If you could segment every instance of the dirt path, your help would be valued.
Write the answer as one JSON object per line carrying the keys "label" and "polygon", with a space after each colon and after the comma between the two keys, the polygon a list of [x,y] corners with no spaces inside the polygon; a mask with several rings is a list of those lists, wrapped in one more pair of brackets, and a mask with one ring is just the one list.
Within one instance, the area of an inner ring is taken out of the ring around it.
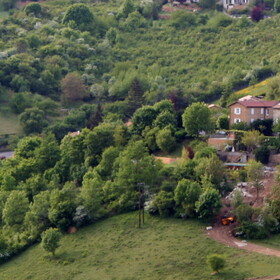
{"label": "dirt path", "polygon": [[213,228],[213,229],[208,231],[207,234],[209,237],[213,239],[230,247],[233,247],[253,252],[259,253],[265,255],[280,257],[280,250],[273,249],[269,248],[259,245],[248,242],[244,240],[239,240],[232,236],[231,232],[231,228],[227,226],[218,225],[216,224]]}
{"label": "dirt path", "polygon": [[[244,240],[244,241],[234,238],[231,233],[231,227],[219,225],[220,224],[216,224],[213,228],[212,230],[208,230],[207,233],[208,236],[213,239],[230,247],[232,247],[242,249],[247,251],[259,253],[265,255],[280,257],[280,250],[273,249],[258,245],[248,242]],[[275,280],[280,279],[280,275],[276,275],[278,276],[269,276],[265,277],[249,278],[245,280]]]}

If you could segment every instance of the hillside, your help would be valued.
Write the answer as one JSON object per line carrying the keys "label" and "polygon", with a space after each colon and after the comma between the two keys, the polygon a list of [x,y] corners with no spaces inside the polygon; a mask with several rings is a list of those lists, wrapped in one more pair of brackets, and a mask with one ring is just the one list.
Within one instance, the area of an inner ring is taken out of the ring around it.
{"label": "hillside", "polygon": [[196,221],[188,221],[173,219],[160,219],[146,215],[147,221],[145,227],[139,230],[136,226],[137,220],[137,213],[130,213],[111,218],[80,230],[76,234],[64,236],[61,247],[58,251],[56,259],[48,259],[39,245],[34,246],[16,258],[0,267],[0,274],[2,280],[17,279],[25,280],[30,279],[36,280],[59,279],[64,280],[127,279],[186,279],[193,280],[209,279],[211,271],[205,264],[205,256],[212,253],[221,253],[226,255],[228,264],[224,272],[210,279],[243,279],[249,277],[269,275],[276,275],[279,271],[280,259],[251,253],[236,249],[228,248],[211,240],[204,235],[204,225]]}

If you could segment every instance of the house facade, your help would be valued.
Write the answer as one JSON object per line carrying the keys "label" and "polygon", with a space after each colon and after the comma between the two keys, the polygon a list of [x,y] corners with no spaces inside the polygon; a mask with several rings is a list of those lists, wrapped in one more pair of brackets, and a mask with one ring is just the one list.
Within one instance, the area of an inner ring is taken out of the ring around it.
{"label": "house facade", "polygon": [[233,8],[237,6],[245,5],[249,4],[249,0],[223,0],[223,3],[224,9],[228,9],[226,10]]}
{"label": "house facade", "polygon": [[[230,125],[241,122],[244,122],[248,124],[248,125],[258,119],[274,119],[275,121],[276,116],[274,112],[276,108],[274,110],[274,106],[278,105],[279,101],[267,101],[251,99],[247,99],[249,100],[239,100],[229,106],[230,108]],[[277,111],[280,117],[280,105],[278,110]]]}

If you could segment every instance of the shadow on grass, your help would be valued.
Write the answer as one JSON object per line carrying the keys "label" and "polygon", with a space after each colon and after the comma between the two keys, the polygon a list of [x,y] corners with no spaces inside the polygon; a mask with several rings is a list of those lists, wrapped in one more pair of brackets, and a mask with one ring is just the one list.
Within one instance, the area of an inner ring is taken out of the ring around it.
{"label": "shadow on grass", "polygon": [[209,275],[209,280],[211,279],[216,280],[240,280],[247,279],[245,278],[249,276],[245,274],[247,273],[242,272],[244,273],[239,272],[236,270],[228,270],[226,269],[218,273],[213,275]]}

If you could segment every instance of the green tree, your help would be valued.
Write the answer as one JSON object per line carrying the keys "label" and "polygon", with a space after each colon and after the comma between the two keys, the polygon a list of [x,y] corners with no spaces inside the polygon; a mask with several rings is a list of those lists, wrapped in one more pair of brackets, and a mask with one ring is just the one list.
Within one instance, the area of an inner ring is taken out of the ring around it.
{"label": "green tree", "polygon": [[167,152],[171,152],[175,149],[176,145],[176,140],[174,136],[172,135],[172,131],[167,127],[158,132],[156,136],[156,143],[159,148],[163,151]]}
{"label": "green tree", "polygon": [[75,4],[70,6],[66,11],[66,12],[62,21],[63,24],[67,24],[71,22],[74,22],[77,27],[82,30],[86,30],[92,25],[94,21],[94,17],[90,10],[85,4],[82,4],[78,3],[80,4]]}
{"label": "green tree", "polygon": [[228,130],[229,128],[229,120],[228,116],[222,115],[223,116],[219,116],[219,119],[218,117],[216,125],[219,129],[224,130]]}
{"label": "green tree", "polygon": [[173,12],[170,19],[170,25],[178,29],[185,29],[190,27],[196,25],[196,18],[194,14],[190,12],[182,10],[178,10],[178,11]]}
{"label": "green tree", "polygon": [[50,207],[48,217],[51,222],[57,227],[62,230],[67,230],[69,226],[73,223],[73,217],[75,212],[76,206],[76,199],[77,191],[75,186],[71,183],[66,183],[68,184],[65,184],[62,190],[55,190],[51,192],[50,199]]}
{"label": "green tree", "polygon": [[146,126],[150,126],[151,127],[153,122],[156,117],[157,113],[155,109],[151,106],[144,106],[140,108],[133,114],[132,121],[132,125],[133,123],[132,129],[136,134],[141,135]]}
{"label": "green tree", "polygon": [[88,212],[90,217],[92,220],[96,220],[100,218],[105,214],[105,210],[102,206],[103,199],[103,195],[102,191],[103,183],[92,171],[89,171],[89,172],[85,174],[81,191],[81,195],[83,202],[84,207],[85,207]]}
{"label": "green tree", "polygon": [[175,204],[174,197],[174,196],[172,192],[160,191],[156,196],[153,201],[153,205],[157,210],[161,216],[168,216],[174,213]]}
{"label": "green tree", "polygon": [[189,135],[197,137],[201,131],[210,132],[213,128],[213,123],[211,119],[211,112],[207,106],[203,103],[197,102],[199,103],[193,103],[191,106],[187,107],[182,116],[183,124],[184,127],[186,131]]}
{"label": "green tree", "polygon": [[224,256],[216,254],[212,254],[212,255],[207,256],[207,262],[210,267],[213,271],[218,273],[221,270],[225,267],[226,261]]}
{"label": "green tree", "polygon": [[17,228],[23,224],[24,218],[28,210],[29,204],[28,200],[24,191],[13,190],[10,194],[7,200],[6,201],[3,211],[3,220],[5,224],[6,225],[10,227],[17,227]]}
{"label": "green tree", "polygon": [[259,131],[255,130],[251,131],[249,131],[245,132],[243,138],[242,136],[241,142],[247,147],[249,152],[253,152],[254,149],[259,146],[259,145],[262,140],[263,136]]}
{"label": "green tree", "polygon": [[39,3],[31,3],[27,5],[24,10],[26,14],[26,15],[33,14],[34,16],[38,16],[41,12],[42,11],[41,6]]}
{"label": "green tree", "polygon": [[278,14],[280,11],[280,1],[279,0],[275,0],[274,3],[274,9]]}
{"label": "green tree", "polygon": [[47,228],[50,224],[50,222],[48,218],[48,214],[50,206],[50,192],[48,191],[43,191],[33,197],[33,201],[30,205],[29,210],[26,214],[24,221],[24,226],[30,237],[33,241],[39,237],[40,233],[47,229]]}
{"label": "green tree", "polygon": [[187,179],[183,179],[179,181],[175,190],[175,196],[174,196],[176,203],[180,208],[184,210],[185,214],[190,217],[194,216],[195,214],[195,204],[199,197],[202,191],[200,186],[199,183],[191,181]]}
{"label": "green tree", "polygon": [[164,111],[160,113],[159,114],[153,123],[153,126],[158,127],[161,129],[162,129],[169,125],[173,127],[176,127],[177,123],[176,117],[174,113],[170,113],[169,111]]}
{"label": "green tree", "polygon": [[44,250],[48,252],[51,252],[53,256],[55,255],[55,251],[58,249],[60,244],[59,243],[61,239],[62,235],[58,229],[56,228],[50,228],[48,229],[42,233],[41,238],[42,238],[41,245]]}
{"label": "green tree", "polygon": [[45,118],[45,115],[43,111],[35,107],[34,108],[30,108],[25,110],[24,112],[20,114],[20,122],[22,126],[24,131],[26,134],[37,133],[41,133],[43,129],[43,128],[47,126],[47,122]]}
{"label": "green tree", "polygon": [[135,12],[135,6],[132,0],[125,0],[125,1],[121,7],[120,11],[117,16],[119,18],[124,17],[122,18],[127,18],[129,14],[133,12],[134,10]]}
{"label": "green tree", "polygon": [[219,160],[218,156],[214,154],[213,154],[208,158],[201,158],[196,168],[195,169],[197,176],[199,176],[201,180],[205,177],[209,178],[209,179],[215,186],[219,186],[223,180],[223,179],[225,175],[225,169],[224,164],[223,162]]}
{"label": "green tree", "polygon": [[262,181],[264,177],[264,170],[263,166],[261,162],[253,161],[253,160],[249,162],[250,163],[246,166],[245,170],[246,169],[248,179],[252,184],[255,188],[257,193],[256,200],[258,200],[259,195],[259,191],[263,188],[263,184]]}
{"label": "green tree", "polygon": [[222,206],[221,197],[219,193],[216,189],[212,188],[206,188],[200,196],[198,201],[195,203],[196,207],[196,212],[198,213],[199,217],[199,218],[206,219],[212,218],[213,216],[217,214]]}
{"label": "green tree", "polygon": [[244,203],[241,203],[234,211],[234,215],[236,216],[238,221],[241,223],[247,222],[251,221],[254,211],[252,207]]}

